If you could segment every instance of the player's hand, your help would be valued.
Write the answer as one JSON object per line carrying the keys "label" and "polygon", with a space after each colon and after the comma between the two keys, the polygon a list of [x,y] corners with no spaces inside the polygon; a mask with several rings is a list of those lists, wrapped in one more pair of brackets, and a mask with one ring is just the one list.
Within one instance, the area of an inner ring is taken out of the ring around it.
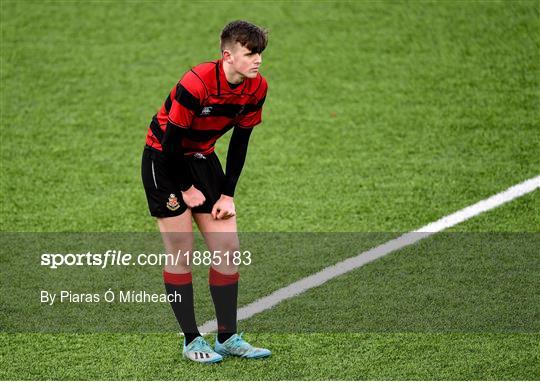
{"label": "player's hand", "polygon": [[214,205],[212,209],[211,215],[214,219],[218,220],[223,219],[228,219],[236,215],[234,202],[232,197],[222,194],[220,198]]}
{"label": "player's hand", "polygon": [[192,185],[187,191],[182,192],[182,197],[185,203],[189,208],[193,208],[201,205],[204,203],[206,199],[202,192]]}

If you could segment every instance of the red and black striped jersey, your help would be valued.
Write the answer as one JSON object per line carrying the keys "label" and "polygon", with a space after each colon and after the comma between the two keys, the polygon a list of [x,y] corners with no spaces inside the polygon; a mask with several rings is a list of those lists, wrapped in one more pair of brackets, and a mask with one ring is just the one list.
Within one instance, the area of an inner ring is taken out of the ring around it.
{"label": "red and black striped jersey", "polygon": [[214,151],[214,146],[217,139],[235,126],[242,128],[252,128],[262,121],[262,107],[265,100],[267,89],[267,82],[260,73],[254,79],[246,78],[239,86],[232,88],[227,81],[223,68],[222,60],[218,60],[201,64],[188,71],[171,91],[158,113],[152,119],[146,139],[146,144],[158,150],[162,150],[161,141],[167,127],[168,122],[186,130],[182,143],[182,150],[186,156],[198,153],[205,155]]}

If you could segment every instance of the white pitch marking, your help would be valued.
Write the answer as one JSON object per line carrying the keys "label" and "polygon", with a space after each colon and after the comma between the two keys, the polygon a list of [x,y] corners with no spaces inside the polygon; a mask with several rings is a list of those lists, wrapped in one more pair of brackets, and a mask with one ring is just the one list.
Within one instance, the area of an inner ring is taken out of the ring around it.
{"label": "white pitch marking", "polygon": [[[354,270],[364,265],[400,249],[413,244],[434,234],[456,225],[482,213],[488,211],[536,190],[540,187],[540,175],[513,186],[508,189],[422,227],[376,247],[323,269],[316,273],[301,279],[239,309],[237,315],[238,320],[246,319],[271,308],[284,301],[300,294],[308,290],[319,286],[332,279]],[[204,333],[214,332],[218,326],[216,320],[210,320],[201,326],[200,331]]]}

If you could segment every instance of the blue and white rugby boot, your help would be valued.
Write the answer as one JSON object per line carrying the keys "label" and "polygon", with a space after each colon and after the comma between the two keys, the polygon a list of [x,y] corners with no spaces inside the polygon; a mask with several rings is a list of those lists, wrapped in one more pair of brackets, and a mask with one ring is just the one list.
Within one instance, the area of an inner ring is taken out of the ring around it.
{"label": "blue and white rugby boot", "polygon": [[271,356],[271,351],[267,349],[254,347],[242,338],[243,333],[239,334],[241,335],[235,334],[221,344],[216,337],[215,345],[214,350],[218,353],[224,356],[235,356],[244,358],[251,359],[265,358]]}
{"label": "blue and white rugby boot", "polygon": [[219,354],[215,352],[202,336],[198,336],[192,341],[187,346],[184,339],[183,356],[188,359],[196,362],[203,363],[214,363],[222,361],[223,357]]}

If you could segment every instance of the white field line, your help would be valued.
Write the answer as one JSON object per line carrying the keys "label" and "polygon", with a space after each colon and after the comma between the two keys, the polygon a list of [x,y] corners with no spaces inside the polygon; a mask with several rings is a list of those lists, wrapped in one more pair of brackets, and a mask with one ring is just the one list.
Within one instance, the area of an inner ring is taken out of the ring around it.
{"label": "white field line", "polygon": [[[364,265],[400,249],[418,242],[434,234],[456,225],[482,213],[488,211],[540,188],[540,175],[508,188],[506,190],[431,223],[383,244],[323,269],[316,273],[301,279],[239,309],[237,315],[238,320],[242,320],[269,309],[284,301],[300,294],[308,290],[319,286],[332,279],[354,270]],[[200,327],[200,333],[207,333],[215,331],[217,326],[216,320],[210,320]]]}

